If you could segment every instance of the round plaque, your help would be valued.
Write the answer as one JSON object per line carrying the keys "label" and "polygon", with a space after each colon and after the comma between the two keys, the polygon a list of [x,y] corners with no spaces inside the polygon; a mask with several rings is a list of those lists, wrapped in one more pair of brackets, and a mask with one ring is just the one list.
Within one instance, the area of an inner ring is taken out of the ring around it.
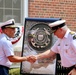
{"label": "round plaque", "polygon": [[52,39],[51,29],[47,24],[43,23],[37,23],[39,24],[35,24],[30,30],[27,36],[27,39],[29,46],[36,50],[40,51],[49,49],[51,47]]}

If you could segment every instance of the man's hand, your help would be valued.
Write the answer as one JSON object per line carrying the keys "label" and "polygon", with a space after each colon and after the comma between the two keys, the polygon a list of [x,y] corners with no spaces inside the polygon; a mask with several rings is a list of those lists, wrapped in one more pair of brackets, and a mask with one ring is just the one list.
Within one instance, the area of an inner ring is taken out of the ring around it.
{"label": "man's hand", "polygon": [[74,69],[70,71],[68,75],[76,75],[76,69]]}
{"label": "man's hand", "polygon": [[36,55],[31,55],[27,57],[27,61],[31,63],[33,63],[37,60]]}

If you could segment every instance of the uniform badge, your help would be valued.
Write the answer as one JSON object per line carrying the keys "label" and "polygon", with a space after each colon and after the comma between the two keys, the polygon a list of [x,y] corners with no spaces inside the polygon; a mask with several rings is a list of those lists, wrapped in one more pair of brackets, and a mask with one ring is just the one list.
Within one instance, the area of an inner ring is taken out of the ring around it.
{"label": "uniform badge", "polygon": [[66,54],[68,52],[66,49]]}
{"label": "uniform badge", "polygon": [[68,44],[65,44],[65,46],[68,46]]}
{"label": "uniform badge", "polygon": [[60,44],[57,45],[60,46]]}

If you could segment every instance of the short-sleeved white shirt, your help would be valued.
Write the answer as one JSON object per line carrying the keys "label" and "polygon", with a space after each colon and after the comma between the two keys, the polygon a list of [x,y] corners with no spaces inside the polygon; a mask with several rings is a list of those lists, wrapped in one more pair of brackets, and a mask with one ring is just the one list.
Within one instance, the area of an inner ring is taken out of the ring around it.
{"label": "short-sleeved white shirt", "polygon": [[67,31],[64,37],[62,38],[64,39],[58,39],[54,45],[51,49],[53,51],[60,54],[61,60],[61,65],[65,67],[69,67],[75,65],[76,63],[76,39],[74,39],[72,35],[69,33],[72,31],[68,30]]}
{"label": "short-sleeved white shirt", "polygon": [[13,48],[13,46],[11,42],[9,37],[7,35],[3,34],[1,34],[0,37],[0,65],[4,65],[5,66],[10,67],[11,63],[12,64],[8,59],[7,57],[13,55],[14,55]]}

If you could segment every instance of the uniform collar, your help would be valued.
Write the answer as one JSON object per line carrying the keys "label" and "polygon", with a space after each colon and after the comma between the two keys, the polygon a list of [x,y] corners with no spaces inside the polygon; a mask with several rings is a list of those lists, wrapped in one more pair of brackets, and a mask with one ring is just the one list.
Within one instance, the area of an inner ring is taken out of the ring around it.
{"label": "uniform collar", "polygon": [[10,41],[11,39],[11,38],[7,36],[7,35],[3,33],[3,34],[6,38],[6,39]]}
{"label": "uniform collar", "polygon": [[64,37],[65,38],[67,38],[69,33],[69,32],[72,30],[68,29]]}

